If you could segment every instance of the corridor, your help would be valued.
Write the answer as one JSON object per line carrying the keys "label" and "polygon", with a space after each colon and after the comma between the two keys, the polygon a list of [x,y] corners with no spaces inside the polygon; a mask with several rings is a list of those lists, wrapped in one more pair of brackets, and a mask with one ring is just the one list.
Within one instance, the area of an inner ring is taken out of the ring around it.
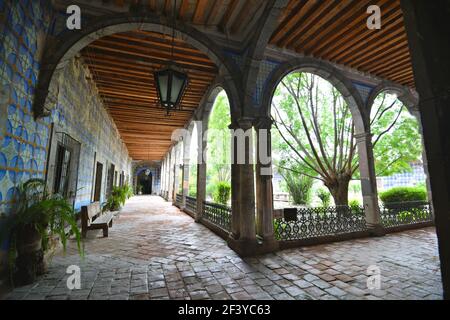
{"label": "corridor", "polygon": [[[379,238],[362,239],[305,248],[291,249],[258,257],[242,259],[231,250],[223,240],[182,212],[158,196],[139,196],[130,199],[110,230],[109,238],[102,238],[101,232],[90,231],[85,242],[86,257],[82,262],[76,253],[74,241],[70,243],[66,255],[60,252],[53,258],[49,271],[34,284],[16,289],[8,295],[6,299],[170,299],[358,299],[442,299],[442,291],[436,235],[433,227],[389,235]],[[67,278],[66,269],[71,265],[79,265],[81,270],[81,290],[71,290],[66,287]],[[377,290],[367,290],[367,270],[368,266],[378,266],[380,271],[381,288]]]}

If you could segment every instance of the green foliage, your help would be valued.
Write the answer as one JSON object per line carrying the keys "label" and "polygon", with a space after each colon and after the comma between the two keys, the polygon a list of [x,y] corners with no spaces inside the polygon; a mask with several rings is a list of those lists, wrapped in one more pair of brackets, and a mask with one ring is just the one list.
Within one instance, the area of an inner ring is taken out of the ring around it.
{"label": "green foliage", "polygon": [[5,241],[9,241],[9,262],[11,272],[17,255],[18,244],[24,241],[23,237],[30,229],[38,232],[42,240],[42,247],[45,252],[48,249],[49,239],[58,235],[65,251],[67,242],[66,228],[68,227],[74,236],[77,243],[79,254],[83,257],[83,251],[81,245],[81,234],[76,221],[76,215],[72,207],[66,200],[57,195],[50,195],[47,190],[45,181],[38,179],[31,179],[19,186],[17,196],[11,213],[1,227],[0,238],[2,245]]}
{"label": "green foliage", "polygon": [[374,155],[377,176],[389,176],[398,173],[411,172],[412,170],[410,163],[420,161],[422,156],[422,144],[419,126],[417,119],[412,115],[408,111],[401,101],[394,95],[386,93],[382,93],[376,99],[372,108],[371,115],[371,132],[373,133]]}
{"label": "green foliage", "polygon": [[213,198],[214,202],[220,204],[227,205],[231,195],[231,187],[230,183],[221,181],[223,182],[216,183],[214,194],[213,192]]}
{"label": "green foliage", "polygon": [[[343,97],[333,85],[318,76],[303,72],[293,72],[285,77],[276,90],[272,102],[272,115],[275,129],[272,135],[273,161],[276,166],[290,170],[296,170],[321,181],[327,186],[337,186],[344,191],[349,189],[344,182],[359,177],[359,158],[357,152],[354,123],[350,109]],[[373,140],[376,171],[378,176],[386,176],[411,170],[410,163],[420,161],[422,150],[419,127],[416,119],[410,115],[403,104],[393,95],[383,93],[378,96],[372,108],[371,121],[371,130],[373,134]],[[342,193],[338,190],[333,190],[336,205],[343,204]]]}
{"label": "green foliage", "polygon": [[133,188],[130,185],[126,184],[123,186],[125,195],[127,199],[128,199],[134,196]]}
{"label": "green foliage", "polygon": [[317,190],[317,197],[321,200],[322,204],[323,207],[326,208],[330,206],[331,200],[331,195],[329,191],[323,188],[321,188]]}
{"label": "green foliage", "polygon": [[360,204],[359,200],[355,199],[353,199],[349,201],[349,207],[353,210],[351,211],[356,211],[360,208],[361,204]]}
{"label": "green foliage", "polygon": [[288,191],[292,198],[295,205],[308,205],[311,200],[311,191],[313,184],[313,179],[307,176],[303,175],[287,170],[283,170],[281,173],[286,183]]}
{"label": "green foliage", "polygon": [[228,127],[231,122],[230,109],[228,99],[224,91],[217,96],[217,97],[211,112],[208,123],[208,128],[207,141],[208,145],[207,154],[207,174],[208,178],[207,183],[207,194],[213,196],[216,184],[223,181],[231,182],[231,147],[230,143],[231,135]]}
{"label": "green foliage", "polygon": [[427,201],[427,192],[426,188],[422,187],[397,187],[388,190],[380,194],[380,198],[383,204],[399,203],[403,202],[422,201]]}
{"label": "green foliage", "polygon": [[189,190],[189,196],[194,197],[198,196],[197,195],[197,174],[198,168],[197,170],[197,165],[191,165],[190,167]]}
{"label": "green foliage", "polygon": [[133,194],[132,188],[128,185],[125,185],[121,187],[114,187],[110,195],[104,208],[102,209],[105,211],[117,211],[125,204],[126,200],[130,198]]}

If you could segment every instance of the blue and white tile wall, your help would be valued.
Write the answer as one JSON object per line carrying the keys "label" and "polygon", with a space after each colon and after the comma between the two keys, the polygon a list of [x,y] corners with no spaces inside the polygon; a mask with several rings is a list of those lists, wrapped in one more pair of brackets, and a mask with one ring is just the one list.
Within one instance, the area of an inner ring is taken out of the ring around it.
{"label": "blue and white tile wall", "polygon": [[45,178],[49,147],[49,140],[51,124],[53,122],[81,143],[81,151],[79,169],[78,193],[76,201],[76,208],[90,201],[93,176],[94,156],[97,152],[97,161],[103,162],[105,168],[108,163],[114,163],[119,172],[124,171],[126,175],[131,173],[131,161],[114,124],[104,108],[98,95],[86,79],[87,71],[80,61],[74,61],[67,66],[61,79],[58,100],[50,117],[34,121],[32,111],[32,105],[40,64],[39,57],[44,45],[45,34],[53,32],[52,10],[50,0],[18,0],[12,1],[0,0],[0,81],[2,92],[0,113],[0,213],[8,213],[10,204],[19,184],[32,177]]}

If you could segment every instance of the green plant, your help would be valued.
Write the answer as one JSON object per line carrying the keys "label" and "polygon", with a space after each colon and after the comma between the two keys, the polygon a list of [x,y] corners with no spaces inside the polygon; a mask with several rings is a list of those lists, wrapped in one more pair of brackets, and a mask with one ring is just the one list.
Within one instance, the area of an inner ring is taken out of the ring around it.
{"label": "green plant", "polygon": [[220,182],[216,184],[216,186],[215,190],[213,194],[213,198],[214,202],[225,205],[227,204],[230,198],[231,194],[231,185],[227,182]]}
{"label": "green plant", "polygon": [[283,170],[282,175],[285,180],[288,191],[292,198],[295,205],[306,205],[310,203],[311,197],[311,190],[314,182],[312,178],[304,175],[294,173],[293,171]]}
{"label": "green plant", "polygon": [[128,191],[126,187],[113,187],[111,194],[108,198],[107,202],[104,208],[104,210],[114,211],[118,211],[125,203],[127,199]]}
{"label": "green plant", "polygon": [[425,187],[418,186],[420,187],[398,187],[390,189],[384,192],[380,193],[380,198],[384,205],[395,203],[407,202],[422,201],[427,201],[427,191]]}
{"label": "green plant", "polygon": [[331,196],[330,192],[324,189],[325,188],[321,188],[317,190],[317,197],[321,200],[323,208],[324,207],[329,207],[330,205]]}
{"label": "green plant", "polygon": [[130,197],[134,196],[133,188],[129,185],[127,184],[126,183],[123,187],[125,195],[127,199],[132,198]]}
{"label": "green plant", "polygon": [[354,199],[353,199],[349,201],[349,206],[352,210],[356,209],[357,210],[359,209],[361,205],[359,201],[360,200]]}
{"label": "green plant", "polygon": [[192,197],[196,197],[197,195],[197,186],[192,184],[190,184],[189,187],[189,196]]}
{"label": "green plant", "polygon": [[[108,198],[105,206],[104,209],[103,207],[104,211],[110,210],[108,211],[116,211],[118,210],[125,204],[126,200],[133,196],[134,194],[131,186],[127,184],[121,187],[114,187],[112,191],[110,196]],[[142,185],[138,185],[138,189],[142,190]]]}
{"label": "green plant", "polygon": [[[83,256],[83,251],[81,245],[81,234],[76,222],[76,215],[72,207],[66,200],[57,195],[50,195],[47,190],[45,181],[38,179],[31,179],[19,186],[16,196],[11,215],[8,216],[1,229],[1,243],[8,242],[9,244],[8,257],[10,274],[14,272],[17,259],[28,262],[38,262],[34,259],[23,258],[31,253],[23,249],[32,244],[40,241],[40,246],[36,247],[36,251],[42,250],[44,253],[49,247],[49,239],[58,236],[62,244],[65,252],[67,241],[66,227],[68,227],[70,231],[75,237],[80,255]],[[37,271],[35,266],[26,265],[30,278],[36,275],[29,274]]]}

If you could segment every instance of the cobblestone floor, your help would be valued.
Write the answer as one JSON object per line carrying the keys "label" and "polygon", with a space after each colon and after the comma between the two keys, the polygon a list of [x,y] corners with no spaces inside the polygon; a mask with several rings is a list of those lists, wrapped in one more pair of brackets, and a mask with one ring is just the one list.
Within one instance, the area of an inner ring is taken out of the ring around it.
{"label": "cobblestone floor", "polygon": [[[102,238],[101,232],[91,231],[85,244],[86,254],[84,261],[80,261],[75,250],[75,245],[72,241],[65,256],[61,253],[54,257],[48,273],[33,285],[17,288],[5,298],[10,299],[284,299],[442,299],[442,294],[435,228],[430,228],[393,234],[380,238],[370,238],[304,248],[286,250],[254,258],[241,259],[219,238],[202,225],[158,197],[142,197],[131,198],[110,232],[109,238]],[[66,285],[67,279],[66,268],[73,263],[81,267],[81,289],[70,291]],[[367,287],[367,268],[371,265],[377,265],[381,271],[381,289],[369,291]]]}

